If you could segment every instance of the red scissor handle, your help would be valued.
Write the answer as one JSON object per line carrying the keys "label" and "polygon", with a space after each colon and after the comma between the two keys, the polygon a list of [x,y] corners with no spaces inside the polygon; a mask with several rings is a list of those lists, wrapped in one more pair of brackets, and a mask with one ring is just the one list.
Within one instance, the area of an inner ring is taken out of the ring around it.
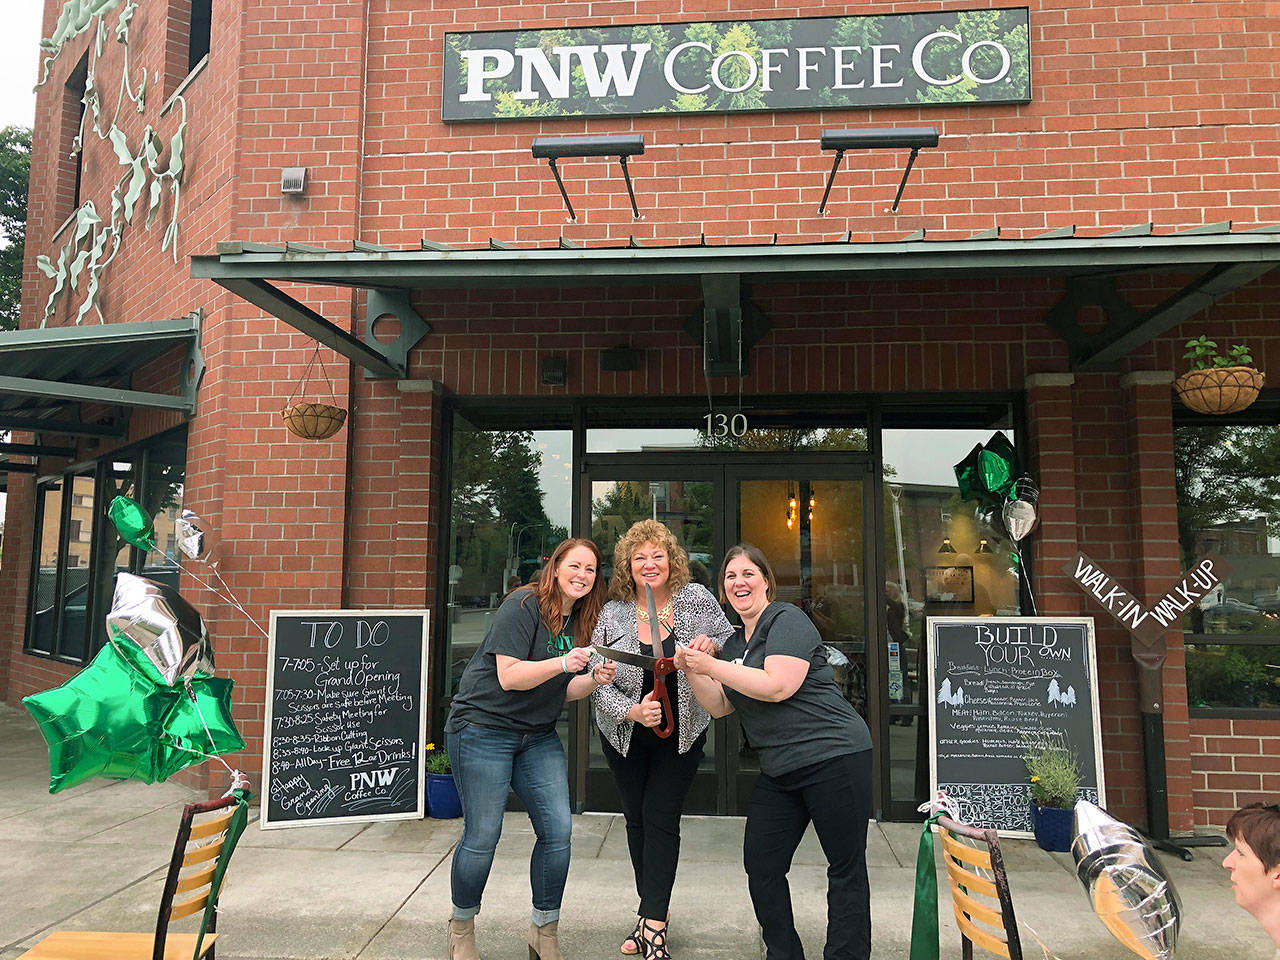
{"label": "red scissor handle", "polygon": [[662,657],[656,661],[654,671],[654,695],[662,710],[662,723],[658,726],[650,729],[660,738],[668,738],[675,729],[674,716],[666,683],[661,678],[676,671],[673,658]]}

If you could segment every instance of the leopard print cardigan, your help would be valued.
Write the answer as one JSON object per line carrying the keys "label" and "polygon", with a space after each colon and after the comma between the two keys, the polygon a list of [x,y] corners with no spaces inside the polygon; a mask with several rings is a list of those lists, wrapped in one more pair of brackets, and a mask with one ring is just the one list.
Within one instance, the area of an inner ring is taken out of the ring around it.
{"label": "leopard print cardigan", "polygon": [[[634,722],[627,718],[628,709],[641,701],[645,671],[636,666],[618,663],[615,682],[598,688],[592,695],[597,725],[609,742],[624,756],[628,753]],[[733,629],[713,595],[701,584],[691,583],[674,596],[674,632],[678,640],[686,641],[705,633],[719,650],[733,633]],[[650,654],[652,648],[639,640],[635,605],[629,602],[611,600],[603,607],[591,643],[616,647],[619,651]],[[711,718],[695,699],[690,686],[682,671],[676,671],[679,754],[685,754],[709,724]],[[598,654],[592,653],[591,669],[604,662]]]}

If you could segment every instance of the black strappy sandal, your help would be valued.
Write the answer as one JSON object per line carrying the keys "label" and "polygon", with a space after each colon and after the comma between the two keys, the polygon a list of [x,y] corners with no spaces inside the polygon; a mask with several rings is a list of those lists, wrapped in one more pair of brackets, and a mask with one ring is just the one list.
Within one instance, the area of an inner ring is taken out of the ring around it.
{"label": "black strappy sandal", "polygon": [[641,934],[644,960],[672,960],[672,957],[666,946],[667,928],[658,929],[650,928],[647,924],[643,924]]}
{"label": "black strappy sandal", "polygon": [[[636,956],[642,953],[643,947],[643,939],[642,928],[644,923],[643,918],[638,918],[634,930],[629,936],[625,938],[620,947],[620,953],[627,956]],[[635,944],[634,949],[628,949],[628,944]]]}

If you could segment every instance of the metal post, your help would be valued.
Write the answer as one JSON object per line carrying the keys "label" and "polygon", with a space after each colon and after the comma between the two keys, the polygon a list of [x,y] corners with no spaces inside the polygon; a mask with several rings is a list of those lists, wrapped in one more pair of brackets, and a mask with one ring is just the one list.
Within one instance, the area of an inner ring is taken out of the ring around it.
{"label": "metal post", "polygon": [[845,151],[839,148],[836,153],[834,162],[827,181],[823,197],[818,211],[818,215],[823,215],[828,198],[834,179],[835,175],[842,160]]}
{"label": "metal post", "polygon": [[910,156],[901,181],[893,204],[889,211],[896,213],[898,209],[899,203],[912,167],[920,149],[918,148],[912,148]]}
{"label": "metal post", "polygon": [[556,163],[556,158],[549,158],[549,165],[570,215],[570,220],[574,222],[577,220],[576,214],[566,191]]}
{"label": "metal post", "polygon": [[638,208],[628,168],[628,159],[626,155],[618,157],[622,169],[633,211],[633,219],[640,219]]}

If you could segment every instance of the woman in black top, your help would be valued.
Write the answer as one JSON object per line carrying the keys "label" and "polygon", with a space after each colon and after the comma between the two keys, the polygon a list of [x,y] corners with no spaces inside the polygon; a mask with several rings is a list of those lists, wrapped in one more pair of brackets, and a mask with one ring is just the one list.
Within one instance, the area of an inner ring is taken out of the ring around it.
{"label": "woman in black top", "polygon": [[[681,812],[701,760],[710,718],[694,698],[687,682],[678,671],[662,679],[675,716],[665,718],[654,692],[654,674],[629,664],[618,667],[615,683],[602,686],[592,695],[603,754],[618,785],[638,898],[636,926],[619,947],[627,955],[643,954],[644,960],[669,960],[666,933],[669,904],[679,856]],[[610,597],[597,623],[593,643],[630,653],[654,654],[645,586],[653,592],[663,656],[673,656],[678,643],[705,634],[714,648],[730,637],[732,628],[712,593],[692,580],[688,557],[668,527],[654,519],[635,523],[616,544]],[[654,732],[666,718],[672,728],[665,739]]]}
{"label": "woman in black top", "polygon": [[558,942],[558,918],[569,864],[571,824],[566,759],[555,725],[566,700],[579,700],[615,677],[616,667],[603,663],[587,674],[589,641],[605,599],[599,551],[589,539],[569,539],[557,546],[535,585],[517,589],[503,601],[484,640],[465,669],[445,727],[449,757],[463,806],[464,830],[451,862],[452,915],[448,950],[449,960],[478,960],[473,923],[494,857],[509,790],[514,790],[527,809],[537,835],[530,868],[533,902],[529,939],[530,960],[562,960]]}
{"label": "woman in black top", "polygon": [[803,960],[803,950],[795,926],[786,874],[807,826],[812,822],[828,860],[828,921],[825,960],[867,960],[870,955],[870,902],[865,856],[867,828],[871,813],[871,740],[866,724],[838,690],[819,632],[798,607],[773,601],[777,585],[766,557],[757,547],[739,544],[728,551],[720,573],[720,593],[741,617],[743,625],[715,657],[710,641],[701,637],[676,653],[676,665],[684,670],[696,696],[712,716],[723,716],[736,710],[749,743],[758,751],[761,770],[748,809],[743,855],[751,896],[766,948],[766,960]]}

